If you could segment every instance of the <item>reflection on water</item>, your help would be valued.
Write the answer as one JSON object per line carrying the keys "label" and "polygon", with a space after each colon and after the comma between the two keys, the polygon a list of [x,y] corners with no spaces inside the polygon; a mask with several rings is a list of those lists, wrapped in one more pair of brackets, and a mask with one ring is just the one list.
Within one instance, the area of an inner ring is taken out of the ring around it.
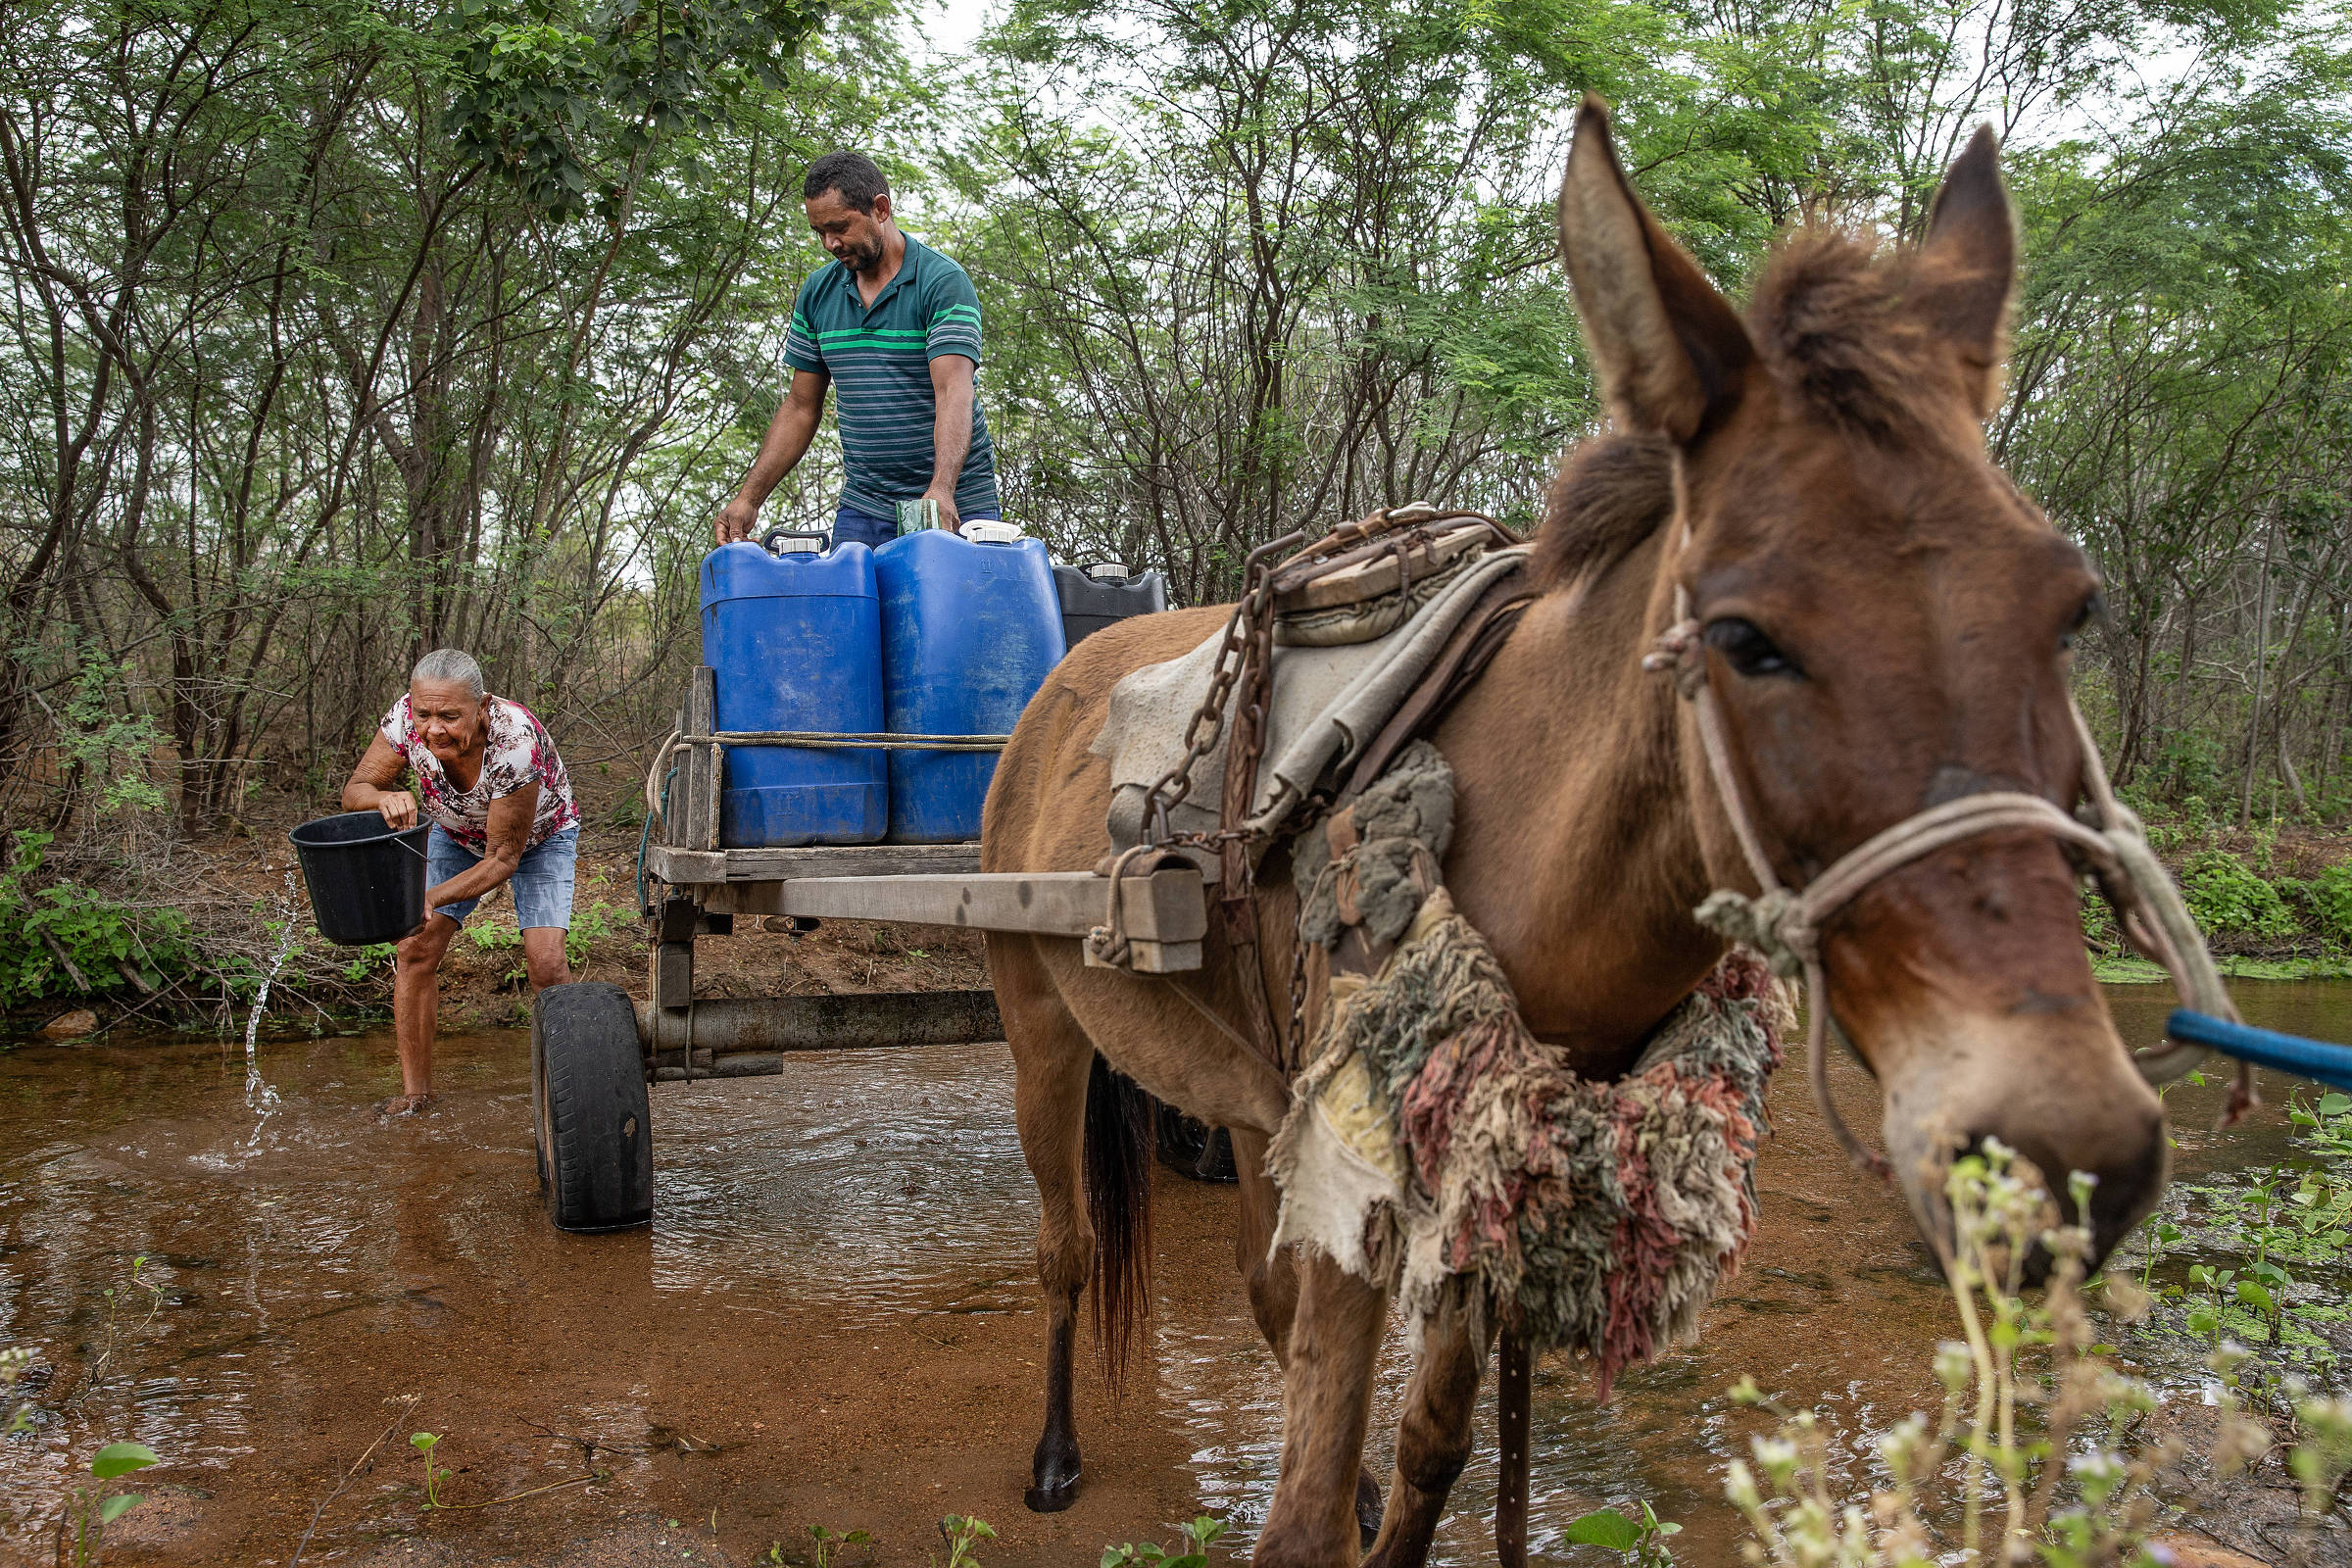
{"label": "reflection on water", "polygon": [[653,1242],[657,1288],[713,1290],[775,1306],[815,1289],[849,1305],[854,1321],[868,1321],[914,1306],[946,1309],[1005,1281],[1031,1295],[1035,1199],[1013,1126],[1011,1077],[1002,1045],[795,1057],[790,1077],[662,1086],[656,1094],[659,1220]]}
{"label": "reflection on water", "polygon": [[[262,1141],[245,1100],[260,1065],[214,1042],[23,1050],[0,1057],[0,1340],[35,1346],[55,1380],[40,1392],[41,1426],[0,1447],[0,1495],[14,1500],[0,1542],[28,1550],[69,1464],[98,1436],[134,1435],[223,1487],[262,1486],[286,1447],[331,1426],[370,1429],[406,1371],[384,1348],[422,1342],[455,1360],[481,1399],[561,1398],[565,1429],[496,1457],[505,1487],[560,1479],[585,1440],[625,1476],[645,1474],[659,1452],[692,1450],[710,1409],[664,1394],[690,1343],[739,1383],[759,1384],[778,1346],[811,1323],[860,1339],[890,1324],[1033,1321],[1034,1195],[1012,1131],[1010,1071],[1002,1046],[805,1056],[786,1078],[665,1086],[656,1096],[659,1224],[650,1237],[567,1238],[544,1225],[530,1185],[526,1055],[514,1034],[443,1042],[444,1111],[419,1123],[388,1124],[365,1112],[387,1079],[390,1042],[383,1035],[268,1044],[279,1098]],[[1700,1347],[1626,1376],[1605,1408],[1569,1365],[1537,1373],[1534,1545],[1574,1561],[1559,1530],[1587,1508],[1644,1497],[1688,1525],[1686,1562],[1734,1561],[1737,1533],[1716,1476],[1756,1425],[1723,1392],[1744,1372],[1851,1431],[1858,1474],[1871,1437],[1930,1396],[1927,1355],[1949,1331],[1941,1289],[1896,1201],[1848,1172],[1805,1102],[1799,1065],[1774,1086],[1775,1136],[1758,1170],[1765,1225],[1746,1269],[1712,1309]],[[1189,1462],[1191,1504],[1254,1528],[1275,1482],[1280,1386],[1231,1271],[1230,1194],[1163,1179],[1151,1410]],[[2286,1130],[2275,1104],[2227,1135],[2210,1131],[2225,1087],[2173,1094],[2184,1171],[2274,1159]],[[2352,1039],[2352,984],[2239,985],[2250,1022]],[[1492,1402],[1439,1545],[1442,1561],[1491,1560]],[[1393,1336],[1375,1414],[1375,1466],[1383,1474],[1407,1359]],[[2170,993],[2152,987],[2110,993],[2128,1039],[2153,1038]],[[969,1377],[941,1331],[942,1361],[888,1372],[910,1390]],[[1868,1083],[1840,1063],[1838,1093],[1856,1125],[1874,1124]],[[165,1294],[151,1320],[126,1282],[138,1253]],[[1027,1428],[1035,1373],[1016,1368],[1007,1432]]]}

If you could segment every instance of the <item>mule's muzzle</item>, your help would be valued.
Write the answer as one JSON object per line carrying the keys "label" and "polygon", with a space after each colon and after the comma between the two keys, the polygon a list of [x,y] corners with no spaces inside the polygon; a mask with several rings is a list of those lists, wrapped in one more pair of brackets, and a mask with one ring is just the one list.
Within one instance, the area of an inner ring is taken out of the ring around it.
{"label": "mule's muzzle", "polygon": [[[2092,1177],[2085,1213],[2078,1209],[2070,1181],[2048,1177],[2054,1152],[2016,1147],[2016,1157],[2025,1174],[2051,1193],[2057,1219],[2063,1224],[2081,1226],[2088,1232],[2092,1251],[2084,1260],[2085,1273],[2093,1272],[2153,1207],[2166,1184],[2169,1143],[2160,1115],[2148,1130],[2136,1155],[2107,1169],[2082,1172]],[[2027,1255],[2024,1277],[2029,1286],[2045,1284],[2056,1257],[2037,1241]],[[1969,1138],[1965,1152],[1983,1154],[1988,1137],[2009,1142],[1997,1132]]]}
{"label": "mule's muzzle", "polygon": [[[2085,1269],[2093,1271],[2156,1205],[2169,1174],[2169,1144],[2160,1101],[2145,1086],[2119,1073],[2093,1092],[2083,1087],[2069,1093],[2026,1075],[1980,1077],[1991,1090],[1970,1106],[1952,1106],[1966,1116],[1955,1133],[1949,1120],[1937,1125],[1909,1121],[1898,1113],[1906,1095],[1888,1093],[1886,1135],[1896,1177],[1919,1227],[1940,1255],[1951,1248],[1953,1219],[1945,1185],[1955,1156],[1984,1152],[1994,1140],[2014,1153],[2008,1169],[2050,1195],[2049,1220],[2085,1228],[2090,1245]],[[2037,1244],[2026,1262],[2028,1283],[2042,1283],[2054,1259]],[[2086,1200],[2078,1213],[2072,1180],[2078,1173],[2090,1179]]]}

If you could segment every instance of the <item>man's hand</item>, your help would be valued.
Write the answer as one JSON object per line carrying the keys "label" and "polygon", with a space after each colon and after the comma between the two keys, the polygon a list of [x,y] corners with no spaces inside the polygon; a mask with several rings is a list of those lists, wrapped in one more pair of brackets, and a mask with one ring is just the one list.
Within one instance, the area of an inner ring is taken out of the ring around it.
{"label": "man's hand", "polygon": [[378,795],[374,804],[389,828],[396,832],[415,827],[418,817],[418,805],[414,795],[405,791],[385,791]]}
{"label": "man's hand", "polygon": [[941,527],[960,533],[961,519],[956,504],[953,485],[943,488],[935,483],[920,499],[935,502],[938,508]]}
{"label": "man's hand", "polygon": [[758,520],[758,506],[739,494],[718,512],[715,527],[716,544],[722,545],[750,538]]}

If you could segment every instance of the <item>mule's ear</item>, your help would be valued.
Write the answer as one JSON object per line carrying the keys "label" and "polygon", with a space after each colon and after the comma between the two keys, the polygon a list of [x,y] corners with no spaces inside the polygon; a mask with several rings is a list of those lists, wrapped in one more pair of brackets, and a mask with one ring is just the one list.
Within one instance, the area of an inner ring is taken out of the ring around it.
{"label": "mule's ear", "polygon": [[1948,340],[1958,358],[1964,385],[1980,419],[1989,417],[1998,405],[2016,256],[2015,219],[1998,168],[1998,141],[1989,123],[1982,126],[1947,172],[1932,207],[1916,265],[1914,299],[1929,322]]}
{"label": "mule's ear", "polygon": [[1604,394],[1614,418],[1628,430],[1661,433],[1687,445],[1728,414],[1743,390],[1755,351],[1736,312],[1642,204],[1618,164],[1605,105],[1590,94],[1582,106],[1559,198],[1558,218],[1562,252]]}

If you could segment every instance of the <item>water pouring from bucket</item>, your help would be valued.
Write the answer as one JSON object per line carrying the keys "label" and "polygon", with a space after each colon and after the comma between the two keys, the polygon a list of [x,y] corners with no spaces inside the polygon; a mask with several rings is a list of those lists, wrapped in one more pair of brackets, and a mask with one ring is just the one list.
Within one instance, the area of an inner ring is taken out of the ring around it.
{"label": "water pouring from bucket", "polygon": [[281,1103],[280,1097],[262,1075],[258,1063],[258,1035],[272,985],[295,945],[297,925],[293,902],[294,872],[288,867],[285,879],[285,893],[281,903],[278,938],[269,968],[265,973],[250,1013],[245,1039],[246,1079],[245,1096],[247,1106],[258,1118],[246,1148],[257,1148],[266,1124]]}

